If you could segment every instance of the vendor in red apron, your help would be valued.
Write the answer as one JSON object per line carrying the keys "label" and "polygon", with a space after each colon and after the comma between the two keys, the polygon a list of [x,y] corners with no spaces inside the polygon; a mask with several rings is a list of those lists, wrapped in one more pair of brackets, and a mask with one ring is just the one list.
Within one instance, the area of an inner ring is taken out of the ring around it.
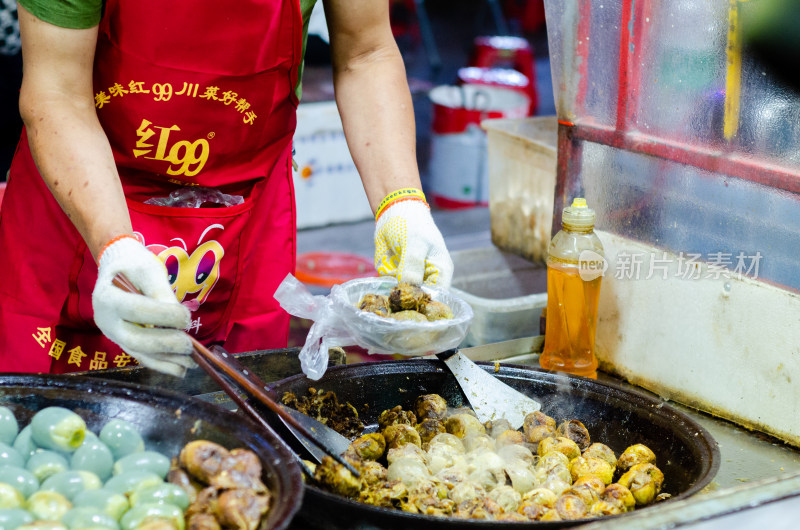
{"label": "vendor in red apron", "polygon": [[[287,346],[289,317],[272,297],[278,284],[294,269],[296,233],[291,161],[305,32],[314,0],[171,1],[143,0],[21,0],[19,12],[23,46],[24,74],[19,106],[26,126],[13,162],[0,219],[0,371],[58,373],[140,365],[181,376],[190,365],[191,343],[184,329],[205,344],[219,344],[234,352]],[[387,2],[368,0],[324,0],[331,41],[336,96],[348,142],[375,216],[376,269],[412,283],[426,282],[449,287],[453,264],[422,194],[416,162],[413,112],[402,59],[390,31]],[[169,207],[151,200],[195,189],[238,199],[214,208]],[[143,294],[127,293],[112,283],[121,274]]]}

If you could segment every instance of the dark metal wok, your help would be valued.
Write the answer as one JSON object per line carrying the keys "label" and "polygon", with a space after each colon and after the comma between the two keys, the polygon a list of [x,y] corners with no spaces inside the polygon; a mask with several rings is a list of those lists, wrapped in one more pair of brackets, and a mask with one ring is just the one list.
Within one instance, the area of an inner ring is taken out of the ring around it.
{"label": "dark metal wok", "polygon": [[254,451],[260,458],[264,467],[263,481],[275,496],[265,526],[271,529],[286,528],[300,506],[303,494],[303,487],[300,469],[290,451],[276,435],[256,425],[248,419],[197,399],[174,393],[143,386],[89,378],[51,375],[45,376],[0,374],[0,404],[13,410],[21,426],[27,425],[34,413],[47,406],[61,406],[72,410],[84,418],[90,431],[98,432],[107,421],[113,418],[123,419],[137,426],[148,448],[172,457],[178,454],[183,445],[192,440],[205,439],[218,443],[228,448],[245,447]]}
{"label": "dark metal wok", "polygon": [[[695,494],[711,481],[719,468],[719,452],[716,443],[707,431],[683,414],[657,399],[610,384],[519,366],[503,365],[495,375],[511,386],[543,403],[543,411],[557,419],[579,419],[586,425],[593,439],[607,444],[618,454],[631,444],[644,442],[658,457],[658,467],[666,474],[663,491],[673,495],[669,502]],[[440,361],[418,360],[401,360],[331,367],[320,381],[313,381],[300,374],[269,385],[279,395],[288,390],[302,396],[309,387],[335,391],[341,402],[347,401],[355,406],[365,424],[375,429],[379,412],[397,405],[410,406],[419,394],[439,393],[453,406],[467,405],[467,401],[456,381]],[[458,527],[487,528],[516,523],[503,523],[457,519],[447,519],[416,515],[361,504],[307,485],[303,506],[295,519],[297,528],[454,528]],[[292,440],[273,417],[265,413],[265,417],[286,440]],[[580,521],[551,523],[531,523],[544,528],[577,525]],[[494,372],[494,363],[477,363],[488,371]],[[302,455],[302,446],[294,447]]]}

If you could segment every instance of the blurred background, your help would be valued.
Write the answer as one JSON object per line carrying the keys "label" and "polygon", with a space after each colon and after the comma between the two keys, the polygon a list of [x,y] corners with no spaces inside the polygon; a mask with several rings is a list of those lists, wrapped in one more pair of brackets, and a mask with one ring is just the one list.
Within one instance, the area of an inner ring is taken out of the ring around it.
{"label": "blurred background", "polygon": [[[448,208],[487,205],[488,189],[477,190],[479,183],[469,181],[466,174],[457,178],[446,169],[463,153],[454,145],[443,146],[442,158],[437,159],[436,145],[432,148],[432,133],[464,132],[487,116],[485,112],[466,117],[447,115],[450,107],[467,106],[483,110],[500,105],[509,114],[519,102],[492,101],[486,91],[431,94],[436,87],[469,84],[496,85],[517,90],[522,96],[532,99],[525,108],[524,115],[555,115],[555,108],[548,56],[543,2],[539,0],[467,0],[456,2],[444,0],[390,0],[393,31],[404,58],[413,99],[417,126],[417,152],[426,194],[440,196],[434,205]],[[319,151],[326,149],[323,120],[338,121],[332,106],[333,96],[329,54],[321,6],[317,5],[311,23],[303,82],[303,98],[296,138],[298,159],[301,164],[300,176],[323,187],[321,172],[346,171],[335,159],[326,159]],[[490,44],[481,42],[482,38],[496,35],[512,36],[520,39]],[[301,212],[300,227],[325,224],[325,219],[304,218]],[[449,190],[458,186],[472,186],[472,191],[462,196]],[[433,102],[437,98],[448,107],[443,110]],[[350,216],[364,215],[364,209],[357,209]],[[471,135],[472,145],[479,145],[480,139]],[[322,217],[322,212],[308,212],[309,216]],[[323,35],[312,33],[321,27]],[[327,130],[332,137],[336,130]],[[469,144],[467,137],[460,142]]]}
{"label": "blurred background", "polygon": [[[544,196],[552,195],[555,172],[555,109],[543,2],[539,0],[390,0],[393,33],[403,55],[415,109],[418,159],[424,190],[456,264],[454,283],[462,296],[477,296],[469,300],[479,313],[498,300],[514,300],[522,306],[516,321],[506,319],[491,338],[491,321],[479,319],[486,326],[474,326],[473,342],[480,343],[530,334],[532,323],[538,321],[546,287],[542,265],[494,248],[490,229],[488,135],[480,123],[487,118],[514,119],[537,117],[546,120],[545,135],[552,148],[544,164],[549,170],[544,182],[551,186]],[[347,149],[335,106],[329,52],[319,4],[311,21],[295,145],[298,168],[295,178],[298,219],[298,276],[314,294],[328,294],[330,286],[354,277],[373,274],[373,219],[360,181]],[[302,346],[310,322],[294,319],[290,346]],[[348,362],[376,359],[358,355],[356,347],[348,350]],[[549,218],[547,233],[538,239],[549,239]],[[522,193],[536,192],[528,186]],[[529,176],[536,168],[525,169]]]}

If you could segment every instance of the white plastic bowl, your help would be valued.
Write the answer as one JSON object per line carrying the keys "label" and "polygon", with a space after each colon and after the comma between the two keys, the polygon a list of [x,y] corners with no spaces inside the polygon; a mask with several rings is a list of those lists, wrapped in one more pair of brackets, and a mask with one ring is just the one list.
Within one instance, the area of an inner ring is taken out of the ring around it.
{"label": "white plastic bowl", "polygon": [[358,345],[367,349],[369,353],[398,354],[409,356],[420,356],[444,351],[458,346],[465,337],[473,317],[473,311],[469,304],[453,294],[436,287],[423,285],[422,289],[430,295],[432,299],[449,305],[453,312],[453,318],[429,322],[402,321],[376,315],[358,308],[358,304],[365,294],[379,294],[388,295],[397,284],[396,279],[389,277],[357,279],[333,286],[330,296],[335,310],[348,330],[356,340]]}

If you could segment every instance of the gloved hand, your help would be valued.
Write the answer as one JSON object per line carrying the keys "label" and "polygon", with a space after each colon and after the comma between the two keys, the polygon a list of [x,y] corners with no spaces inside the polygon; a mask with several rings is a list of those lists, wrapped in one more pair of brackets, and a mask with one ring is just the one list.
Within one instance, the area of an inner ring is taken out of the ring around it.
{"label": "gloved hand", "polygon": [[375,240],[375,267],[381,275],[394,276],[400,281],[418,285],[424,283],[435,285],[444,289],[449,289],[453,272],[453,264],[442,236],[432,218],[429,207],[421,191],[412,187],[393,192],[383,199],[376,215]]}
{"label": "gloved hand", "polygon": [[[101,253],[98,266],[98,277],[92,296],[95,323],[105,335],[144,366],[162,372],[182,377],[187,369],[195,365],[189,355],[194,350],[189,337],[183,330],[190,324],[190,311],[178,302],[168,282],[166,270],[160,259],[133,237],[125,237],[112,241]],[[120,272],[143,294],[129,293],[111,283]]]}

